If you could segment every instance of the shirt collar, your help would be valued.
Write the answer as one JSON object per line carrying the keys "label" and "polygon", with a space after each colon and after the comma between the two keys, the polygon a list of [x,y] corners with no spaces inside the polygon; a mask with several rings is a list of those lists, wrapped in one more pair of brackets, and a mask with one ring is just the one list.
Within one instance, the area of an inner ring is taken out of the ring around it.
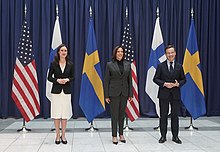
{"label": "shirt collar", "polygon": [[[170,61],[168,60],[167,59],[167,64],[171,65],[170,64]],[[174,66],[175,61],[174,59],[173,64]]]}
{"label": "shirt collar", "polygon": [[[170,64],[170,61],[168,59],[167,61],[167,65],[169,68]],[[175,63],[175,61],[174,59],[172,66],[174,67]]]}

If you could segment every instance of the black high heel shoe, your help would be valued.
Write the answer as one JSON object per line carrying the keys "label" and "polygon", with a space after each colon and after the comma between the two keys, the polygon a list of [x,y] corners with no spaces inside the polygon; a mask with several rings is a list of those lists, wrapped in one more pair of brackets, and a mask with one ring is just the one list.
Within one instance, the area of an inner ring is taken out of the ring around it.
{"label": "black high heel shoe", "polygon": [[60,140],[55,140],[55,144],[60,144]]}
{"label": "black high heel shoe", "polygon": [[60,139],[61,137],[61,141],[63,144],[67,144],[67,140],[63,140],[61,135]]}
{"label": "black high heel shoe", "polygon": [[58,144],[56,145],[60,144],[60,141],[55,140],[55,144]]}
{"label": "black high heel shoe", "polygon": [[[126,140],[124,139],[120,139],[118,140],[122,142],[122,143],[126,143]],[[123,138],[125,137],[123,136],[122,134]],[[120,138],[120,134],[119,137]]]}
{"label": "black high heel shoe", "polygon": [[126,143],[126,140],[120,140],[121,142]]}
{"label": "black high heel shoe", "polygon": [[112,141],[113,144],[117,145],[119,143],[117,142]]}
{"label": "black high heel shoe", "polygon": [[112,138],[112,143],[116,145],[118,144],[118,141],[116,139],[115,141],[113,140],[115,137]]}

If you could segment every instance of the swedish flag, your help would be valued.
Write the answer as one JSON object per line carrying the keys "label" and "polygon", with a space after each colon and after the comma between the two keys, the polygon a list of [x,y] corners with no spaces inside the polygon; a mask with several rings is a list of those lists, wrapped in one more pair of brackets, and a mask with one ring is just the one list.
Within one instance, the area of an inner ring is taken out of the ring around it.
{"label": "swedish flag", "polygon": [[196,34],[194,24],[194,20],[192,19],[186,48],[184,57],[183,66],[186,77],[187,82],[186,83],[181,89],[181,97],[184,104],[188,111],[191,115],[193,119],[196,119],[206,113],[205,99],[204,94],[202,75],[200,68],[200,61],[198,49]]}
{"label": "swedish flag", "polygon": [[93,21],[91,17],[89,24],[89,30],[88,35],[87,44],[84,62],[81,84],[80,97],[79,104],[85,115],[88,121],[89,122],[93,121],[94,118],[105,110],[104,97],[103,85],[102,80],[102,76],[99,57],[96,43],[96,39],[94,30],[93,25]]}

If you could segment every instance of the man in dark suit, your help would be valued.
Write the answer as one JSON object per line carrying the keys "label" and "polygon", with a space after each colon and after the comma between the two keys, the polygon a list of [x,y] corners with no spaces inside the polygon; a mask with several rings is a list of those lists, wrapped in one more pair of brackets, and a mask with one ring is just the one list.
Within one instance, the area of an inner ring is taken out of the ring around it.
{"label": "man in dark suit", "polygon": [[112,140],[113,144],[117,144],[118,143],[117,134],[117,122],[119,125],[119,135],[120,139],[119,140],[124,143],[126,142],[123,135],[123,127],[124,123],[125,111],[128,99],[130,102],[133,95],[132,88],[131,67],[130,63],[124,60],[124,55],[125,51],[123,47],[119,46],[118,46],[114,49],[113,53],[113,57],[112,61],[107,63],[104,81],[104,89],[105,101],[109,104],[110,104],[111,115],[112,135]]}
{"label": "man in dark suit", "polygon": [[158,65],[153,81],[159,86],[158,96],[159,100],[160,112],[160,126],[161,138],[159,139],[159,143],[164,143],[166,140],[167,127],[167,123],[169,107],[169,102],[171,105],[171,129],[173,137],[172,140],[173,141],[179,144],[183,143],[182,142],[178,137],[179,127],[179,120],[178,116],[181,103],[180,87],[185,84],[186,80],[183,69],[182,65],[176,62],[175,59],[176,53],[175,49],[173,45],[169,45],[165,48],[165,52],[167,59],[167,60]]}

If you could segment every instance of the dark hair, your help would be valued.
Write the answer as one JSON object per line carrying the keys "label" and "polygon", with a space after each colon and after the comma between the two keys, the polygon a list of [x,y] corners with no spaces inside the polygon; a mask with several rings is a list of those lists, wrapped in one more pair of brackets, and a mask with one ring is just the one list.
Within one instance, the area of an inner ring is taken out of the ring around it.
{"label": "dark hair", "polygon": [[172,48],[174,48],[174,51],[176,51],[174,45],[169,44],[169,46],[168,44],[165,48],[165,52],[166,54],[166,50]]}
{"label": "dark hair", "polygon": [[122,46],[116,46],[113,51],[112,58],[113,60],[117,60],[116,59],[117,50],[120,48],[122,48],[123,52],[123,55],[122,60],[124,60],[125,54],[125,48]]}
{"label": "dark hair", "polygon": [[[59,52],[59,51],[62,47],[66,47],[67,48],[67,46],[65,44],[62,44],[57,47],[57,51],[56,51],[56,54],[54,58],[54,61],[55,63],[59,64],[60,56],[58,52]],[[68,53],[67,53],[67,56],[66,56],[66,62],[67,64],[69,63],[69,56]],[[67,51],[67,52],[69,52]]]}

